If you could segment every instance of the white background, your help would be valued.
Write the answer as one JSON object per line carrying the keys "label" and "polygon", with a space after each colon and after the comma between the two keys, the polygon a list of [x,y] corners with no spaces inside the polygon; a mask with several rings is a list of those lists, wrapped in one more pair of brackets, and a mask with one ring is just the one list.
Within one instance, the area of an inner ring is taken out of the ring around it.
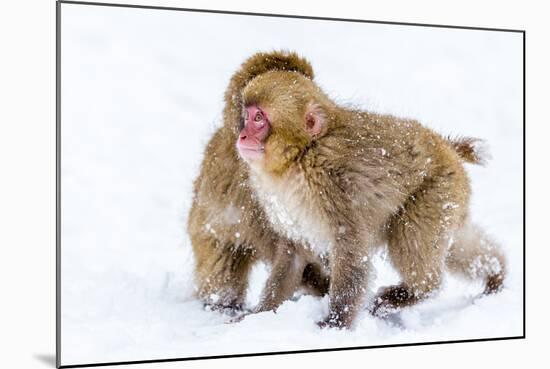
{"label": "white background", "polygon": [[[18,13],[4,8],[1,35],[3,45],[8,45],[2,56],[2,141],[0,158],[4,172],[1,185],[3,261],[6,265],[1,268],[3,293],[2,320],[5,358],[11,366],[37,367],[46,365],[39,358],[54,354],[54,240],[55,236],[54,201],[55,178],[54,173],[54,4],[42,1],[38,4],[10,4]],[[544,263],[545,231],[544,216],[547,200],[542,196],[546,183],[536,169],[544,167],[545,134],[544,130],[547,73],[542,67],[549,64],[547,54],[542,53],[545,39],[542,9],[525,9],[519,4],[514,6],[500,2],[477,4],[462,2],[455,5],[431,3],[409,5],[405,3],[356,7],[339,2],[339,8],[294,8],[282,1],[263,9],[258,3],[235,2],[232,8],[223,8],[223,3],[182,2],[168,2],[176,6],[207,7],[223,9],[418,22],[502,27],[527,29],[528,71],[527,88],[528,192],[528,254],[528,321],[526,341],[400,348],[397,355],[390,349],[271,357],[238,359],[157,365],[151,367],[215,367],[223,364],[250,367],[256,364],[272,367],[286,364],[330,366],[355,360],[372,365],[387,363],[388,355],[401,364],[416,362],[424,367],[439,366],[456,367],[468,365],[520,365],[528,357],[533,360],[543,341],[546,322],[544,301],[537,295],[537,291],[545,291]]]}

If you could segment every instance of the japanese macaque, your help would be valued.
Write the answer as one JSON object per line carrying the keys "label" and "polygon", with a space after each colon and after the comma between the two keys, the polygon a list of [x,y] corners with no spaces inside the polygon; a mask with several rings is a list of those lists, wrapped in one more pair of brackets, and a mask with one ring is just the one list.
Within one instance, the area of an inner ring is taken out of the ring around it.
{"label": "japanese macaque", "polygon": [[[308,62],[292,53],[275,52],[256,54],[244,63],[233,76],[226,91],[223,125],[211,138],[206,148],[199,175],[194,184],[194,197],[188,219],[188,229],[195,258],[195,278],[198,297],[213,309],[234,313],[243,308],[249,273],[253,264],[261,259],[271,266],[271,272],[259,304],[254,310],[256,312],[275,309],[301,287],[313,294],[322,295],[328,293],[328,278],[322,274],[321,261],[319,257],[291,240],[274,232],[263,209],[258,203],[250,186],[246,164],[238,157],[235,142],[242,127],[242,89],[255,77],[269,71],[292,71],[309,79],[313,77],[313,71]],[[295,257],[298,252],[301,256]]]}
{"label": "japanese macaque", "polygon": [[[242,95],[242,117],[244,125],[236,141],[240,156],[247,163],[250,175],[249,186],[240,192],[241,196],[253,190],[265,211],[260,219],[254,216],[253,224],[271,223],[276,232],[328,259],[326,270],[330,277],[328,317],[317,324],[323,327],[351,328],[357,313],[364,305],[373,254],[380,245],[387,245],[389,258],[401,277],[401,284],[382,289],[374,300],[371,311],[376,315],[416,303],[435,293],[441,285],[443,271],[447,269],[473,279],[484,279],[486,293],[496,292],[502,287],[505,271],[505,260],[500,250],[469,218],[470,183],[462,162],[481,163],[483,159],[475,149],[476,139],[446,139],[415,121],[338,106],[313,82],[311,76],[300,72],[275,70],[258,75],[244,87]],[[244,176],[247,171],[240,165],[234,173]],[[218,171],[224,166],[215,164]]]}

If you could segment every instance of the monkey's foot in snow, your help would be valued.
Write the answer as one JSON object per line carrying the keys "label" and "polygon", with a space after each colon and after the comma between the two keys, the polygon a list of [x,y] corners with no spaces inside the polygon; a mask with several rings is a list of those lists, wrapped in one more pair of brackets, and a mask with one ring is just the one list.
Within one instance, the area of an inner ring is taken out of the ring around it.
{"label": "monkey's foot in snow", "polygon": [[370,313],[376,317],[385,318],[392,314],[394,314],[401,309],[400,308],[412,305],[419,301],[419,299],[411,293],[408,289],[401,285],[384,287],[375,299],[371,308],[370,309]]}
{"label": "monkey's foot in snow", "polygon": [[335,323],[328,319],[323,320],[319,321],[316,323],[318,327],[322,329],[327,328],[342,328],[341,326]]}
{"label": "monkey's foot in snow", "polygon": [[503,287],[504,275],[500,274],[496,274],[488,277],[487,276],[486,285],[483,294],[486,295],[494,294],[499,292],[502,291]]}
{"label": "monkey's foot in snow", "polygon": [[382,319],[390,325],[390,326],[404,328],[405,326],[400,313],[400,308],[392,306],[386,303],[378,302],[373,305],[368,311],[374,316]]}
{"label": "monkey's foot in snow", "polygon": [[387,305],[387,304],[375,302],[368,310],[372,315],[376,317],[385,319],[389,317],[389,316],[396,315],[399,311],[399,309],[395,307]]}
{"label": "monkey's foot in snow", "polygon": [[319,321],[316,323],[318,327],[322,329],[327,328],[336,328],[341,329],[348,328],[349,324],[347,325],[343,320],[338,318],[338,317],[333,316],[329,316],[323,320]]}
{"label": "monkey's foot in snow", "polygon": [[231,304],[227,305],[217,304],[205,304],[203,308],[207,311],[215,311],[227,316],[234,317],[242,314],[242,313],[248,311],[240,304]]}
{"label": "monkey's foot in snow", "polygon": [[247,309],[233,316],[225,321],[223,322],[226,324],[232,324],[240,322],[246,317],[254,313],[253,311]]}

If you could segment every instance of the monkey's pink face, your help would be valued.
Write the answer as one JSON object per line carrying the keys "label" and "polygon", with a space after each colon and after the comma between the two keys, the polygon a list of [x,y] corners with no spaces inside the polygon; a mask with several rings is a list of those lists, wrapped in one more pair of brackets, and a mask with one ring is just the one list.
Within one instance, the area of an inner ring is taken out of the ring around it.
{"label": "monkey's pink face", "polygon": [[237,142],[237,148],[241,157],[247,161],[255,161],[260,159],[263,157],[265,149],[265,141],[269,134],[270,128],[270,123],[265,111],[264,111],[256,105],[246,106],[245,111],[244,126],[239,135]]}

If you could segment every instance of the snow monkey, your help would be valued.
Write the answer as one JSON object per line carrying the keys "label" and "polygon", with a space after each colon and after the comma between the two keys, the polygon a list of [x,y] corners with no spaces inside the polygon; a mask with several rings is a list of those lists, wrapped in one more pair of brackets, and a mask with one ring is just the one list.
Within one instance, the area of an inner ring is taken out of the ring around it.
{"label": "snow monkey", "polygon": [[[434,294],[440,286],[444,268],[471,278],[484,279],[486,293],[497,292],[502,286],[505,269],[504,257],[498,248],[469,218],[470,183],[462,162],[478,164],[484,160],[475,149],[476,139],[463,138],[446,139],[416,121],[338,106],[313,81],[310,75],[290,70],[273,70],[256,76],[244,88],[242,94],[242,118],[244,124],[236,143],[241,158],[247,163],[250,175],[249,186],[265,211],[257,222],[269,221],[276,232],[328,259],[326,270],[330,277],[328,317],[317,324],[322,327],[351,328],[358,311],[363,307],[373,253],[378,246],[387,245],[389,258],[401,277],[401,284],[384,288],[375,299],[371,311],[376,315],[416,303]],[[244,176],[246,172],[240,166],[236,173]]]}
{"label": "snow monkey", "polygon": [[[211,138],[206,148],[199,175],[194,184],[194,196],[188,220],[188,229],[195,258],[195,278],[198,297],[214,309],[236,314],[243,308],[249,273],[252,265],[260,259],[273,266],[258,306],[253,310],[257,312],[274,309],[290,296],[297,288],[303,287],[312,294],[321,295],[328,293],[328,278],[321,274],[321,259],[306,248],[274,232],[263,209],[259,204],[250,186],[246,164],[238,156],[235,143],[243,124],[242,115],[242,89],[255,77],[269,71],[293,71],[309,79],[313,77],[313,71],[309,63],[294,53],[258,53],[244,63],[231,79],[225,94],[225,106],[223,114],[223,125]],[[301,257],[295,257],[294,253],[299,253]]]}

